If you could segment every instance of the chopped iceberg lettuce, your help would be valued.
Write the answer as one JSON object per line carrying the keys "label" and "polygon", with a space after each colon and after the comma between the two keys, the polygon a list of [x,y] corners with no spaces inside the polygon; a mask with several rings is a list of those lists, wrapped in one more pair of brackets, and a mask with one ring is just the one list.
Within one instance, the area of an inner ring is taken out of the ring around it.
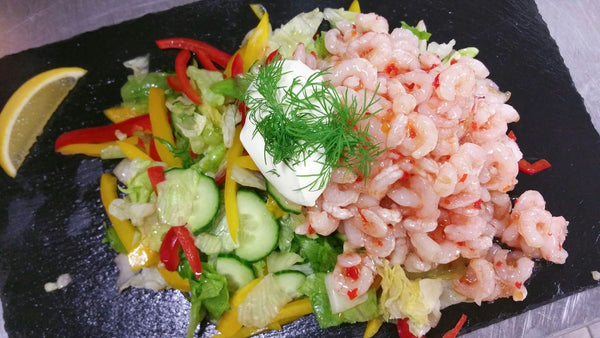
{"label": "chopped iceberg lettuce", "polygon": [[324,17],[323,13],[318,9],[314,9],[313,11],[299,14],[278,29],[275,30],[269,40],[269,50],[278,50],[283,58],[291,58],[293,53],[295,50],[298,43],[303,43],[306,47],[313,43],[313,37],[317,31]]}
{"label": "chopped iceberg lettuce", "polygon": [[366,321],[375,318],[379,316],[376,293],[374,289],[368,291],[366,300],[359,304],[343,312],[335,314],[332,311],[325,280],[326,274],[322,273],[316,273],[308,276],[306,281],[302,286],[299,291],[309,297],[315,314],[320,327],[323,328],[340,325],[342,323],[354,323],[360,321]]}
{"label": "chopped iceberg lettuce", "polygon": [[380,310],[385,320],[404,318],[408,318],[412,333],[418,336],[427,331],[436,324],[440,316],[440,299],[443,289],[442,281],[437,279],[431,279],[409,280],[401,266],[391,266],[387,259],[378,271],[382,279],[381,282]]}
{"label": "chopped iceberg lettuce", "polygon": [[330,23],[332,27],[337,27],[338,23],[343,20],[347,21],[353,24],[358,13],[348,11],[342,8],[337,9],[327,8],[324,11],[324,18]]}

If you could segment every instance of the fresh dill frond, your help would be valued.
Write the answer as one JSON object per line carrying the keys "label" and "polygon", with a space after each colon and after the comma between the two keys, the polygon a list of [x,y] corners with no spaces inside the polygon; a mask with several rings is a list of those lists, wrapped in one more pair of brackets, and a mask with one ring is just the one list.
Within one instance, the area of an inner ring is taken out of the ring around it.
{"label": "fresh dill frond", "polygon": [[341,96],[331,84],[319,80],[326,71],[315,72],[304,81],[297,77],[292,80],[290,85],[284,88],[279,84],[283,76],[283,59],[262,66],[254,76],[250,91],[246,93],[246,104],[251,109],[249,117],[256,126],[255,134],[260,132],[265,142],[265,157],[268,153],[273,159],[274,164],[283,163],[290,167],[300,164],[317,153],[318,162],[324,166],[321,172],[304,176],[315,178],[311,183],[301,189],[319,190],[328,184],[331,174],[337,168],[347,168],[366,178],[371,173],[371,164],[383,151],[378,145],[373,143],[368,131],[368,123],[361,127],[360,123],[371,116],[368,111],[377,101],[375,93],[369,98],[366,92],[363,100],[364,104],[359,107],[357,100],[346,92]]}

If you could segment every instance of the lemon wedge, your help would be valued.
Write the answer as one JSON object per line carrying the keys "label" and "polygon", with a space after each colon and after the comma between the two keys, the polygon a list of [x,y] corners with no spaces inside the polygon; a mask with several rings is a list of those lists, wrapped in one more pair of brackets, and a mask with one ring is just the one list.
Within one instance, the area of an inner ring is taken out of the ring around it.
{"label": "lemon wedge", "polygon": [[43,130],[45,125],[59,105],[78,81],[87,71],[77,67],[66,67],[53,69],[39,74],[30,79],[21,86],[11,96],[0,114],[0,165],[9,176],[15,177],[18,169],[28,154],[31,147]]}

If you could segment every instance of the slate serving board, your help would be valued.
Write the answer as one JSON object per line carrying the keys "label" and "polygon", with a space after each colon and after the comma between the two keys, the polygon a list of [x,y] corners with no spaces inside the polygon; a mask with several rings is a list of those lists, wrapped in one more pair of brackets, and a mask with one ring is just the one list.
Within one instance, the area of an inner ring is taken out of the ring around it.
{"label": "slate serving board", "polygon": [[[115,284],[118,273],[113,261],[115,254],[103,243],[105,215],[99,197],[99,177],[117,164],[79,156],[66,157],[54,153],[53,142],[61,132],[77,128],[107,124],[101,109],[119,104],[119,87],[125,82],[127,74],[121,62],[149,52],[152,70],[173,70],[175,51],[159,51],[154,44],[155,39],[176,36],[198,38],[230,52],[235,50],[244,34],[257,23],[247,5],[251,1],[213,0],[195,3],[77,36],[72,39],[0,58],[0,104],[4,104],[21,83],[41,71],[60,66],[81,66],[89,71],[59,108],[47,125],[15,179],[0,175],[0,294],[4,308],[5,329],[10,336],[78,336],[179,337],[185,335],[190,303],[177,291],[156,292],[134,289],[118,294]],[[363,12],[372,11],[383,14],[394,28],[404,21],[413,24],[424,18],[433,41],[445,42],[452,38],[457,39],[457,47],[477,46],[480,50],[479,59],[488,66],[492,78],[501,88],[513,93],[509,102],[522,114],[520,122],[511,126],[527,159],[547,158],[552,164],[552,168],[534,176],[518,175],[519,183],[512,196],[529,189],[541,190],[552,213],[565,216],[570,222],[568,238],[564,245],[570,255],[565,265],[538,263],[528,284],[529,297],[520,303],[505,299],[482,305],[464,304],[444,309],[441,322],[428,336],[440,336],[454,325],[463,312],[469,316],[463,332],[479,328],[596,285],[589,272],[600,268],[600,196],[600,184],[596,174],[600,168],[600,141],[559,53],[533,1],[406,1],[362,3]],[[267,333],[263,336],[362,336],[365,324],[347,325],[325,330],[320,330],[312,315],[284,327],[284,331]],[[273,27],[277,27],[298,13],[318,7],[348,7],[349,1],[261,1],[268,9]],[[61,273],[70,273],[74,282],[64,289],[49,294],[44,291],[44,283],[55,280]],[[394,325],[384,325],[378,336],[396,336]],[[208,336],[216,332],[212,326],[204,324],[197,334]]]}

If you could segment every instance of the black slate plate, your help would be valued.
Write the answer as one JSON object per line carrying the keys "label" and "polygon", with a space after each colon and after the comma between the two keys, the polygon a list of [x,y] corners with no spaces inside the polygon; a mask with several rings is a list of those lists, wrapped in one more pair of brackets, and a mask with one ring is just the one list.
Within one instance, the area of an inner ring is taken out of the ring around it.
{"label": "black slate plate", "polygon": [[[102,224],[106,219],[99,198],[99,178],[102,172],[110,171],[115,163],[77,156],[65,157],[53,153],[53,142],[61,132],[81,127],[107,124],[100,110],[119,103],[119,90],[127,75],[120,63],[135,56],[150,53],[152,69],[172,69],[175,52],[160,52],[153,43],[155,39],[176,36],[198,38],[232,53],[243,36],[256,22],[245,1],[216,1],[212,0],[184,6],[78,36],[74,38],[0,59],[0,104],[4,104],[12,92],[29,77],[44,70],[61,66],[80,66],[89,70],[50,121],[14,180],[0,174],[0,248],[0,287],[7,332],[12,336],[184,336],[190,306],[180,293],[171,291],[157,293],[144,290],[129,290],[118,295],[115,285],[117,270],[112,260],[115,255],[102,241],[104,234]],[[569,233],[565,246],[570,255],[565,265],[538,264],[528,285],[529,296],[523,303],[501,300],[479,307],[470,303],[443,310],[443,320],[428,336],[436,337],[451,328],[463,312],[469,317],[463,332],[473,330],[596,285],[589,273],[600,266],[598,238],[600,233],[600,184],[596,174],[600,168],[599,138],[533,0],[472,2],[462,1],[408,1],[363,3],[363,11],[374,11],[387,17],[392,28],[403,20],[413,24],[424,18],[435,42],[444,42],[455,37],[458,47],[477,46],[481,51],[479,58],[490,68],[491,76],[501,88],[512,92],[511,104],[521,113],[521,121],[512,127],[526,157],[530,159],[548,158],[553,167],[532,177],[521,175],[514,196],[528,189],[539,189],[545,197],[549,210],[570,220]],[[266,336],[361,336],[365,325],[348,325],[320,331],[314,317],[310,316]],[[263,1],[270,13],[273,26],[277,27],[298,13],[318,7],[346,7],[350,1]],[[45,294],[43,284],[69,272],[74,280],[66,289]],[[395,335],[393,325],[385,325],[379,336]],[[202,329],[205,336],[215,332],[211,327]]]}

